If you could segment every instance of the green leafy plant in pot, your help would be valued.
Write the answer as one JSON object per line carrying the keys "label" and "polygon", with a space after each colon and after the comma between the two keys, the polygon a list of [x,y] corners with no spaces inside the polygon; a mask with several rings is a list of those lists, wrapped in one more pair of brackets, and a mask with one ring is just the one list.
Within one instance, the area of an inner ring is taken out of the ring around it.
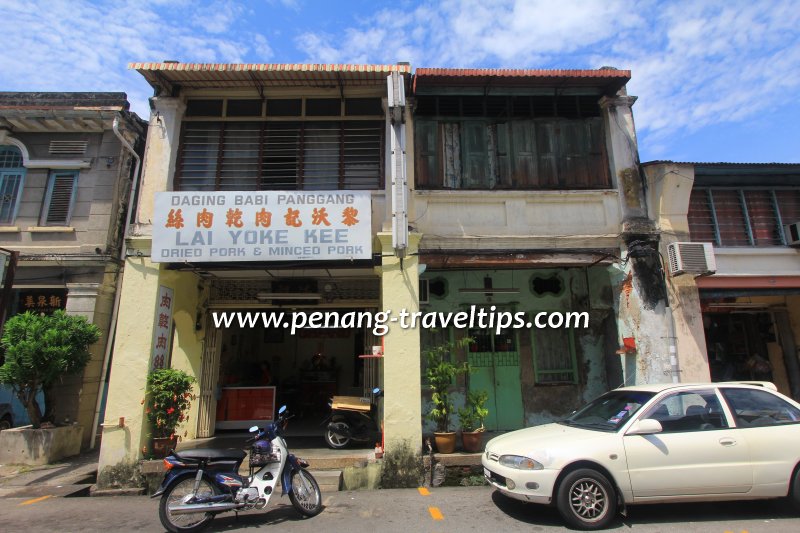
{"label": "green leafy plant in pot", "polygon": [[[80,374],[92,358],[87,348],[100,339],[100,330],[96,325],[89,323],[84,316],[70,315],[62,310],[57,310],[50,315],[27,312],[12,317],[5,323],[1,343],[5,353],[5,360],[0,369],[0,383],[10,385],[14,393],[25,408],[34,430],[40,428],[43,422],[54,423],[54,386],[63,376]],[[39,405],[36,396],[41,389],[44,397],[44,409]]]}
{"label": "green leafy plant in pot", "polygon": [[165,457],[167,453],[177,445],[178,438],[176,432],[178,425],[188,420],[187,412],[193,399],[192,390],[195,379],[183,371],[170,368],[153,370],[147,377],[146,395],[143,401],[146,405],[145,412],[152,430],[152,455],[159,457]]}
{"label": "green leafy plant in pot", "polygon": [[470,371],[468,363],[456,363],[452,361],[454,352],[464,348],[474,341],[470,338],[465,338],[455,341],[450,341],[422,351],[427,364],[424,374],[425,379],[432,393],[431,399],[432,405],[426,417],[436,423],[436,430],[434,434],[437,450],[441,453],[451,453],[455,450],[456,434],[450,430],[450,422],[454,408],[449,389],[458,375],[464,374]]}
{"label": "green leafy plant in pot", "polygon": [[462,440],[464,452],[479,452],[482,448],[482,441],[485,430],[483,423],[489,412],[485,405],[488,400],[488,392],[484,390],[478,391],[469,391],[466,398],[466,405],[458,410],[462,433]]}

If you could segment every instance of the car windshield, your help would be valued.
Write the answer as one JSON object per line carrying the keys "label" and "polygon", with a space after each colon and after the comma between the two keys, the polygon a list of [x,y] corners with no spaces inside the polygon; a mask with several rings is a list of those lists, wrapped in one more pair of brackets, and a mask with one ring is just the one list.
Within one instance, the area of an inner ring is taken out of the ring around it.
{"label": "car windshield", "polygon": [[558,423],[562,424],[587,429],[605,431],[616,431],[624,424],[646,403],[653,397],[656,393],[643,391],[611,391],[601,396]]}

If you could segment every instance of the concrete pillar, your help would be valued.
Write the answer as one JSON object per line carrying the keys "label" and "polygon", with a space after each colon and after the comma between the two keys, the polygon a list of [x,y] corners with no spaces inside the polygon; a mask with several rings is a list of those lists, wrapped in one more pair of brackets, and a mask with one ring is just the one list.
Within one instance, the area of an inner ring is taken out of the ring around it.
{"label": "concrete pillar", "polygon": [[98,394],[103,393],[99,389],[100,381],[106,346],[109,341],[108,332],[110,317],[110,309],[115,289],[114,285],[95,283],[67,283],[68,294],[65,312],[69,314],[83,316],[91,323],[97,325],[101,332],[100,340],[89,348],[91,359],[81,375],[64,379],[62,384],[58,387],[56,395],[59,401],[55,408],[56,421],[60,422],[67,418],[83,426],[82,448],[86,448],[90,445]]}
{"label": "concrete pillar", "polygon": [[[667,246],[674,242],[690,242],[688,219],[689,203],[694,180],[694,169],[693,165],[660,164],[645,166],[644,173],[647,181],[649,217],[656,222],[660,237],[660,252],[662,257],[667,258]],[[708,365],[707,350],[701,312],[700,299],[695,277],[688,273],[673,278],[667,273],[667,292],[675,326],[676,355],[680,369],[680,380],[686,382],[701,382],[710,380],[710,370]]]}
{"label": "concrete pillar", "polygon": [[612,278],[617,280],[616,304],[620,348],[624,338],[632,338],[636,348],[622,353],[625,384],[667,382],[672,381],[673,371],[670,356],[670,345],[673,341],[672,322],[668,312],[664,276],[658,247],[659,233],[654,223],[648,217],[643,180],[640,173],[638,153],[632,110],[636,97],[626,95],[623,90],[619,96],[602,98],[599,103],[604,113],[607,148],[612,180],[618,191],[622,219],[620,255],[623,259],[622,265],[613,269]]}
{"label": "concrete pillar", "polygon": [[137,220],[140,224],[149,225],[153,219],[155,192],[173,190],[174,173],[177,157],[182,120],[186,105],[178,97],[153,97],[150,103],[155,107],[151,113],[142,172],[143,178],[139,196],[139,204]]}
{"label": "concrete pillar", "polygon": [[[390,329],[384,338],[384,355],[383,364],[385,440],[388,449],[406,439],[414,450],[420,450],[422,443],[420,340],[419,328],[401,328],[399,322],[389,322]],[[392,255],[392,232],[380,232],[378,236],[383,256],[380,270],[382,311],[391,311],[391,317],[397,317],[401,310],[413,313],[419,310],[418,282],[419,278],[417,253],[421,235],[411,233],[409,237],[407,255],[402,261]]]}
{"label": "concrete pillar", "polygon": [[[108,394],[98,468],[101,472],[105,467],[137,460],[142,456],[142,447],[147,445],[145,408],[141,403],[144,397],[146,379],[149,369],[154,322],[154,312],[156,308],[159,282],[159,266],[150,262],[149,257],[138,257],[134,255],[127,258],[125,267],[113,356],[113,363],[110,370]],[[120,428],[115,425],[122,416],[125,420],[124,428]]]}

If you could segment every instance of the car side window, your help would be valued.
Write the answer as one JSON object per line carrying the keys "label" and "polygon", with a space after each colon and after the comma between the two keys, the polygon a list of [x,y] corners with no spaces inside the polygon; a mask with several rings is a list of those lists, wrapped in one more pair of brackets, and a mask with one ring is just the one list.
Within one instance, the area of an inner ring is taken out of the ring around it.
{"label": "car side window", "polygon": [[737,427],[748,428],[791,424],[800,422],[800,410],[779,397],[769,392],[762,390],[739,388],[722,388],[721,391],[735,416]]}
{"label": "car side window", "polygon": [[720,403],[715,393],[710,391],[685,391],[672,394],[657,402],[643,417],[654,419],[660,422],[664,433],[702,431],[729,428],[728,424]]}

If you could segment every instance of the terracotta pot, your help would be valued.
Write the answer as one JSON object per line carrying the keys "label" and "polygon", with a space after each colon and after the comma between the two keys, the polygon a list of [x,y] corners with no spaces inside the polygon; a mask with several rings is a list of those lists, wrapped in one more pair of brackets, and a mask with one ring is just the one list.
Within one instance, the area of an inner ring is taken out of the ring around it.
{"label": "terracotta pot", "polygon": [[152,438],[152,455],[159,458],[165,458],[177,445],[177,437],[167,437],[163,438]]}
{"label": "terracotta pot", "polygon": [[456,439],[456,432],[447,432],[441,433],[435,432],[434,434],[436,447],[438,452],[444,454],[452,453],[455,451]]}
{"label": "terracotta pot", "polygon": [[483,448],[483,437],[484,431],[478,431],[472,432],[462,431],[462,436],[463,450],[470,453],[481,452]]}

